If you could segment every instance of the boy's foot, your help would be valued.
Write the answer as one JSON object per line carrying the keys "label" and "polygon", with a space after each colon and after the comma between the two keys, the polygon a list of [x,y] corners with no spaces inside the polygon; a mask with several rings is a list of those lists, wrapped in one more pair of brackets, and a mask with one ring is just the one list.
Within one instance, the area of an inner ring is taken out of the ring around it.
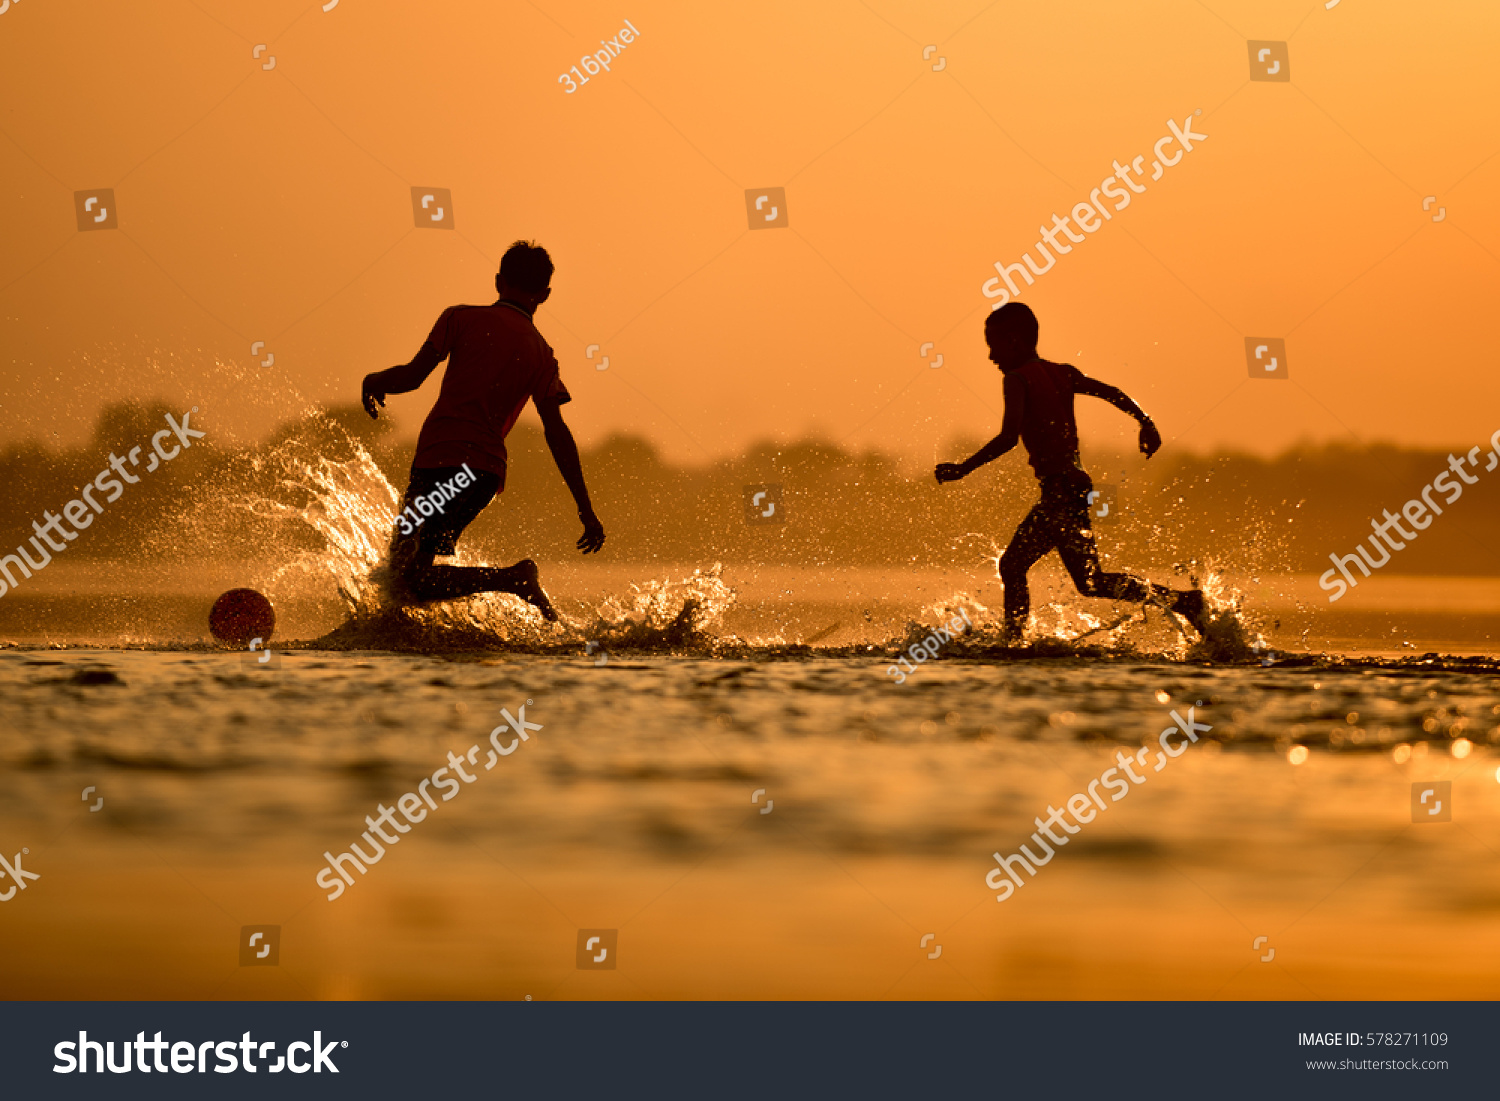
{"label": "boy's foot", "polygon": [[509,568],[517,575],[512,592],[537,608],[548,622],[555,622],[559,619],[557,614],[539,581],[539,569],[533,560],[525,559]]}
{"label": "boy's foot", "polygon": [[1203,637],[1207,637],[1210,621],[1209,609],[1206,598],[1201,590],[1193,589],[1177,595],[1172,602],[1171,611],[1182,617]]}

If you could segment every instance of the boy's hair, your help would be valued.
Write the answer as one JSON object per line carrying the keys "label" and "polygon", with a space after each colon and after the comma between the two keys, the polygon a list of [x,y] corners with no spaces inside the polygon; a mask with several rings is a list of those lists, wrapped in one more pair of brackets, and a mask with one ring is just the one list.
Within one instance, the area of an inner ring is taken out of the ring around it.
{"label": "boy's hair", "polygon": [[1039,327],[1036,317],[1028,306],[1020,302],[1010,302],[991,312],[986,320],[985,329],[987,335],[1002,337],[1027,347],[1035,347],[1038,339]]}
{"label": "boy's hair", "polygon": [[508,284],[518,290],[528,293],[540,293],[548,288],[555,267],[544,247],[532,242],[518,240],[509,247],[502,258],[499,269],[499,276]]}

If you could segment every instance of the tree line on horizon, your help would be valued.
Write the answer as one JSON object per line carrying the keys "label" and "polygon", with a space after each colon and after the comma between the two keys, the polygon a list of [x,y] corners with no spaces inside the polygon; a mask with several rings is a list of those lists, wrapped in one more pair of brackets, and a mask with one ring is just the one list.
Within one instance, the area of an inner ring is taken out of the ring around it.
{"label": "tree line on horizon", "polygon": [[[1021,448],[960,483],[939,487],[930,473],[875,448],[852,450],[817,437],[754,444],[733,457],[694,466],[668,464],[649,440],[617,433],[581,451],[593,501],[609,535],[604,560],[685,564],[966,567],[999,552],[1038,494]],[[1095,528],[1110,568],[1158,569],[1207,563],[1232,570],[1321,574],[1329,557],[1370,535],[1370,521],[1395,512],[1448,464],[1448,452],[1388,445],[1303,444],[1268,459],[1241,453],[1164,453],[1147,463],[1140,456],[1085,449],[1083,459],[1098,483],[1114,486],[1119,520]],[[347,404],[285,422],[256,445],[225,449],[209,436],[111,503],[59,558],[132,560],[148,555],[171,561],[319,549],[311,531],[232,507],[249,496],[286,493],[270,465],[251,461],[297,444],[329,459],[345,462],[363,446],[398,493],[403,489],[415,442],[395,440],[388,420],[372,422],[357,405]],[[0,473],[8,490],[0,530],[0,555],[30,538],[45,510],[57,514],[108,461],[108,456],[145,442],[179,409],[162,400],[114,403],[101,411],[87,444],[59,450],[28,439],[0,448]],[[539,427],[523,421],[511,432],[507,489],[467,532],[464,543],[495,559],[571,559],[579,527],[570,496],[551,460]],[[1392,573],[1500,576],[1500,474],[1486,475],[1386,568]],[[745,486],[780,484],[782,523],[748,523]],[[949,456],[968,454],[983,441],[958,438],[943,450]]]}

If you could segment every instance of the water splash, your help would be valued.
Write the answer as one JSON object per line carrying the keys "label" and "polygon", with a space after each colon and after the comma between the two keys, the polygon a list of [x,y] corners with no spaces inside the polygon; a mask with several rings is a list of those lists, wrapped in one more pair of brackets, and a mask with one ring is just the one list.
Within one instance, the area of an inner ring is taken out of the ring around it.
{"label": "water splash", "polygon": [[608,597],[593,611],[594,621],[583,630],[604,647],[651,649],[686,647],[711,649],[722,640],[715,632],[722,628],[724,617],[736,600],[736,592],[722,579],[723,565],[717,562],[708,572],[695,569],[692,575],[677,581],[666,579],[631,586],[632,593],[625,597]]}
{"label": "water splash", "polygon": [[[337,592],[346,622],[313,644],[321,648],[414,650],[424,652],[504,648],[542,652],[573,648],[587,639],[616,649],[711,648],[736,595],[722,578],[722,564],[679,580],[665,578],[631,586],[631,593],[606,598],[579,621],[567,619],[549,625],[533,606],[510,594],[488,593],[453,601],[416,606],[402,604],[391,596],[386,552],[400,497],[363,445],[329,419],[313,417],[299,431],[252,458],[250,473],[259,489],[243,493],[236,505],[261,521],[270,521],[278,533],[269,551],[290,559],[254,582],[274,602],[323,598]],[[458,565],[490,565],[462,546],[452,561]]]}
{"label": "water splash", "polygon": [[1209,609],[1209,629],[1205,636],[1188,646],[1184,655],[1185,660],[1205,660],[1220,663],[1238,663],[1252,660],[1266,662],[1272,651],[1260,628],[1264,625],[1259,616],[1246,612],[1244,591],[1231,585],[1221,571],[1211,567],[1207,571],[1202,587]]}
{"label": "water splash", "polygon": [[1275,656],[1260,629],[1260,617],[1245,612],[1245,597],[1218,569],[1208,568],[1202,586],[1209,612],[1208,634],[1201,638],[1193,627],[1176,614],[1155,604],[1133,605],[1116,603],[1108,613],[1097,614],[1082,606],[1101,607],[1100,601],[1075,595],[1045,604],[1032,613],[1020,639],[1007,634],[1003,617],[964,591],[928,607],[922,620],[909,622],[902,637],[886,642],[888,648],[898,654],[929,636],[935,623],[945,622],[962,609],[968,612],[973,628],[943,648],[949,656],[991,656],[1001,653],[1064,656],[1069,654],[1165,658],[1178,661],[1208,661],[1219,663],[1274,662]]}
{"label": "water splash", "polygon": [[[268,491],[246,495],[237,505],[254,516],[278,523],[287,546],[304,545],[309,534],[317,548],[294,551],[290,561],[257,580],[257,585],[271,597],[303,595],[309,590],[326,591],[330,586],[339,594],[351,616],[380,603],[380,579],[376,577],[395,519],[398,495],[365,448],[331,422],[318,423],[316,443],[300,433],[251,458],[251,473],[271,482]],[[350,457],[340,460],[324,455],[329,428],[341,437]]]}

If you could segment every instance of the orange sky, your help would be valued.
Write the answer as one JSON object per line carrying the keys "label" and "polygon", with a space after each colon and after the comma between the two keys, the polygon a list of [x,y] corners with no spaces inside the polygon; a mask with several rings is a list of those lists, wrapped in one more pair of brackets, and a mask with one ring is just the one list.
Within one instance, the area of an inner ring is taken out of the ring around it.
{"label": "orange sky", "polygon": [[[0,437],[78,443],[102,403],[140,395],[203,407],[203,423],[228,441],[255,435],[313,403],[354,401],[363,373],[409,359],[443,306],[489,300],[497,257],[516,236],[539,238],[559,264],[553,299],[538,317],[575,398],[568,417],[584,443],[616,430],[649,435],[671,459],[692,460],[807,431],[929,458],[951,435],[998,429],[999,379],[983,358],[981,285],[1122,162],[1135,158],[1189,114],[1208,139],[1022,294],[1042,319],[1042,351],[1124,387],[1181,447],[1277,449],[1305,436],[1471,446],[1500,428],[1500,379],[1487,333],[1500,273],[1500,172],[1500,9],[1490,0],[1428,6],[1371,0],[1034,4],[871,0],[724,5],[342,0],[329,12],[309,0],[155,0],[133,4],[14,0],[0,20]],[[573,95],[557,79],[630,19],[641,36]],[[1248,336],[1285,337],[1291,381],[1249,380],[1243,343]],[[1247,38],[1289,42],[1291,82],[1250,82]],[[411,186],[450,188],[456,230],[414,230]],[[748,231],[745,189],[784,186],[790,228]],[[119,229],[79,232],[74,191],[112,186]],[[1084,416],[1085,446],[1122,444],[1132,423],[1101,406]],[[389,407],[412,434],[436,392],[437,380]],[[597,342],[611,365],[598,372],[583,353]],[[937,370],[918,357],[926,340],[945,358]]]}

